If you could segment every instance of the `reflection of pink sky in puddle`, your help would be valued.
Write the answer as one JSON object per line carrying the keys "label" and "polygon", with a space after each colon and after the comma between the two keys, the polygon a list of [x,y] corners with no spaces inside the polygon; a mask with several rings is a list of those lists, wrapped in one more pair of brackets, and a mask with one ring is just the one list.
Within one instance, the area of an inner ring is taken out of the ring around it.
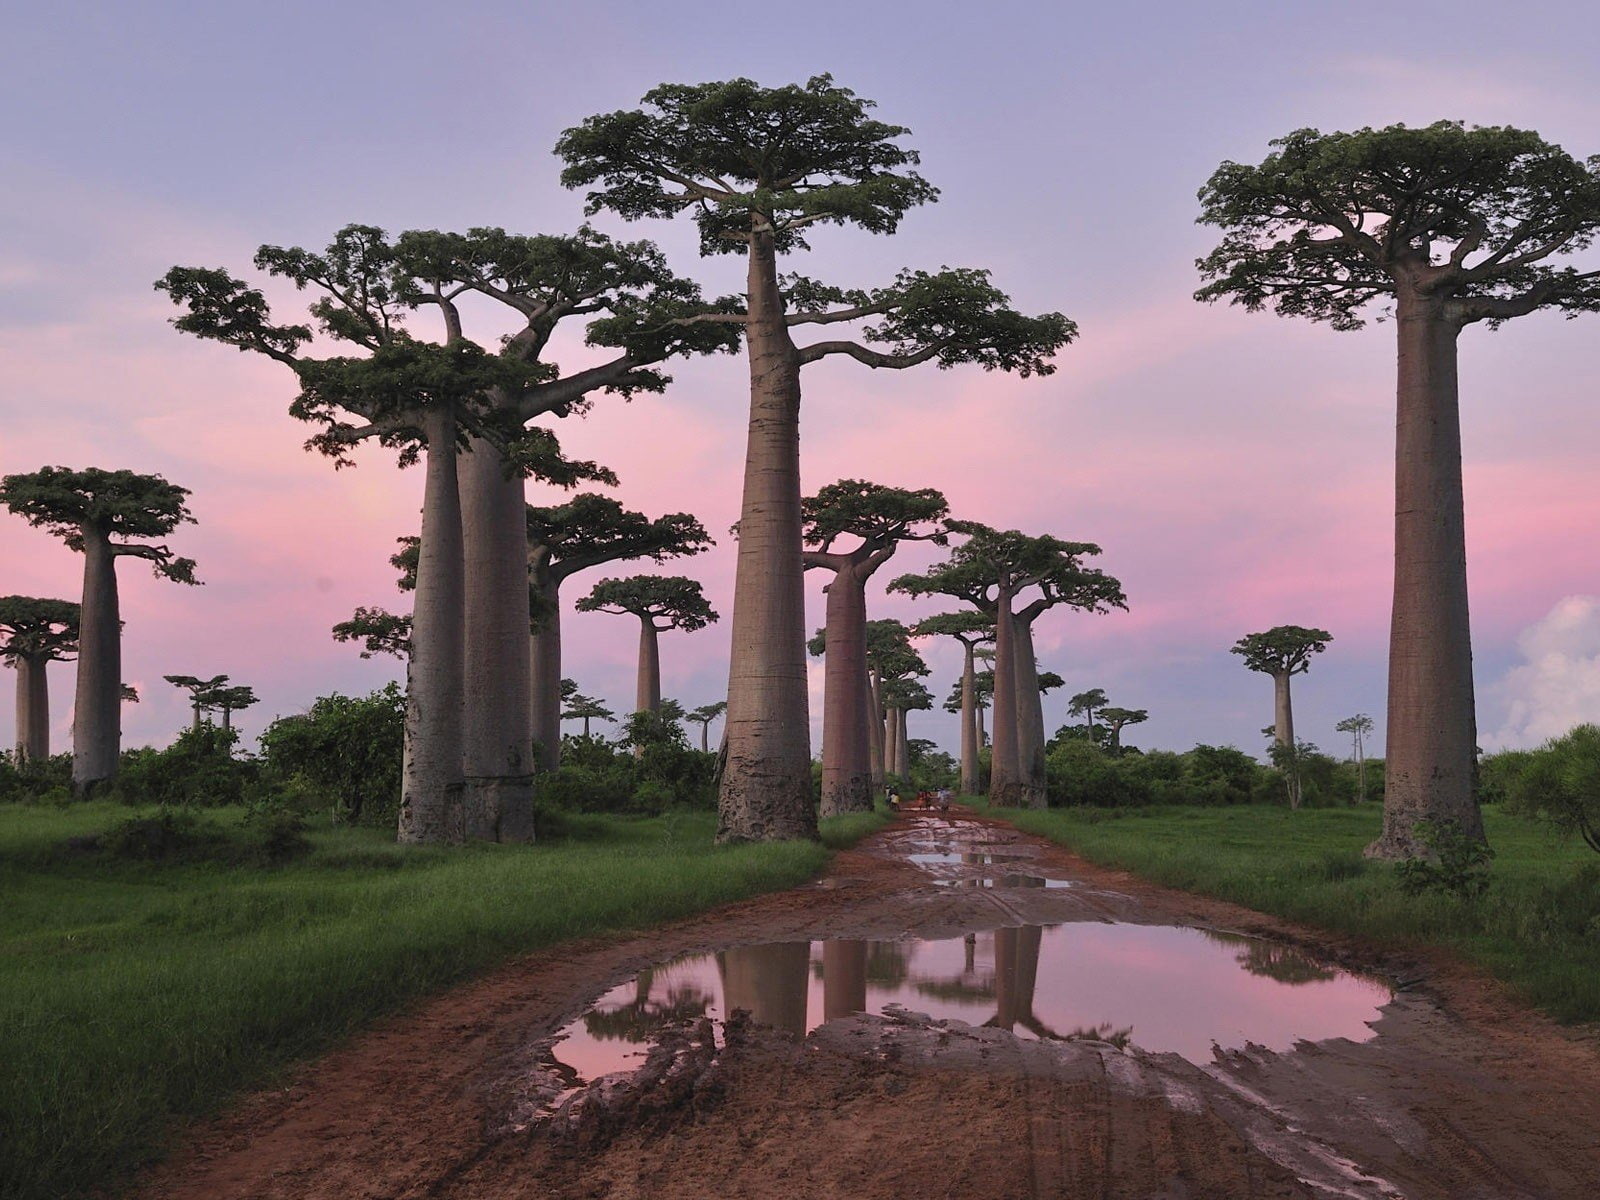
{"label": "reflection of pink sky in puddle", "polygon": [[637,1066],[662,1023],[704,1015],[721,1019],[733,1008],[747,1008],[756,1020],[800,1033],[852,1011],[880,1012],[891,1002],[938,1018],[1008,1027],[1020,1037],[1067,1037],[1095,1031],[1102,1037],[1129,1030],[1128,1042],[1147,1051],[1175,1052],[1201,1064],[1210,1061],[1213,1042],[1227,1049],[1251,1042],[1284,1052],[1299,1040],[1368,1039],[1372,1022],[1391,993],[1381,983],[1322,966],[1287,946],[1182,927],[1068,922],[1054,927],[1011,928],[937,941],[785,943],[743,947],[676,960],[608,991],[585,1016],[564,1030],[553,1056],[585,1081]]}

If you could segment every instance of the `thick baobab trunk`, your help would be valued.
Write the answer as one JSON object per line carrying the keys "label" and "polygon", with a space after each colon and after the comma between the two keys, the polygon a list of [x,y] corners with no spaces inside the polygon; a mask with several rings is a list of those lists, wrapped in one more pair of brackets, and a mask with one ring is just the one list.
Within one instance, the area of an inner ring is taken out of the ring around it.
{"label": "thick baobab trunk", "polygon": [[410,685],[404,724],[409,753],[405,766],[398,832],[401,843],[458,843],[464,838],[462,731],[463,699],[463,566],[454,418],[445,413],[432,413],[426,418],[427,450],[420,553],[417,570],[412,633]]}
{"label": "thick baobab trunk", "polygon": [[1292,712],[1291,691],[1291,675],[1287,672],[1280,672],[1273,675],[1274,687],[1274,740],[1278,746],[1285,749],[1289,756],[1286,784],[1291,809],[1299,809],[1301,801],[1301,790]]}
{"label": "thick baobab trunk", "polygon": [[910,771],[908,740],[908,710],[903,708],[895,710],[895,748],[896,774],[903,781],[909,779]]}
{"label": "thick baobab trunk", "polygon": [[1475,794],[1476,728],[1465,553],[1464,512],[1457,374],[1457,324],[1446,317],[1438,300],[1416,297],[1402,290],[1397,307],[1399,349],[1397,402],[1395,576],[1390,642],[1384,832],[1365,852],[1372,857],[1395,859],[1429,854],[1416,829],[1418,821],[1454,825],[1466,836],[1483,839],[1483,825]]}
{"label": "thick baobab trunk", "polygon": [[49,757],[49,709],[47,675],[48,658],[23,655],[14,660],[17,673],[16,698],[17,753],[19,763],[42,762]]}
{"label": "thick baobab trunk", "polygon": [[1010,583],[1002,578],[997,598],[995,658],[995,683],[992,704],[992,748],[990,794],[993,804],[1002,807],[1022,807],[1027,805],[1026,788],[1018,759],[1019,743],[1016,682],[1016,648],[1015,625],[1011,611],[1012,591]]}
{"label": "thick baobab trunk", "polygon": [[752,232],[749,256],[747,342],[751,387],[747,454],[739,529],[726,726],[727,757],[719,791],[718,841],[727,842],[817,837],[816,813],[811,796],[799,452],[800,360],[786,326],[779,290],[772,232]]}
{"label": "thick baobab trunk", "polygon": [[843,813],[871,811],[874,797],[870,759],[866,651],[865,640],[866,612],[864,583],[851,565],[837,571],[827,590],[825,631],[823,748],[820,815],[826,817]]}
{"label": "thick baobab trunk", "polygon": [[1014,617],[1015,639],[1013,648],[1019,775],[1022,782],[1022,807],[1043,808],[1047,802],[1044,719],[1037,667],[1033,644],[1031,619],[1024,616]]}
{"label": "thick baobab trunk", "polygon": [[540,601],[540,608],[530,640],[530,654],[532,689],[532,729],[533,751],[539,769],[552,772],[559,767],[561,742],[560,726],[562,662],[559,582],[553,579],[540,579],[535,582]]}
{"label": "thick baobab trunk", "polygon": [[989,707],[980,703],[976,707],[976,724],[980,751],[989,745],[990,739],[985,727],[985,715]]}
{"label": "thick baobab trunk", "polygon": [[979,783],[978,778],[979,729],[975,691],[975,649],[973,644],[964,642],[964,661],[961,688],[961,747],[960,790],[963,795],[974,796],[978,794]]}
{"label": "thick baobab trunk", "polygon": [[731,947],[719,956],[724,993],[725,1012],[729,1017],[737,1009],[748,1011],[753,1021],[803,1037],[806,1033],[808,988],[810,976],[810,946],[807,941]]}
{"label": "thick baobab trunk", "polygon": [[469,452],[459,460],[464,583],[463,714],[464,823],[466,837],[502,841],[533,840],[533,768],[530,658],[524,652],[529,629],[525,488],[522,476],[507,472],[504,457],[486,440],[474,438]]}
{"label": "thick baobab trunk", "polygon": [[659,656],[659,632],[652,617],[645,616],[641,618],[640,644],[636,683],[636,712],[659,712],[661,705],[660,667]]}
{"label": "thick baobab trunk", "polygon": [[866,994],[867,942],[859,940],[833,940],[824,942],[822,950],[824,995],[823,1002],[823,1016],[826,1021],[866,1011]]}
{"label": "thick baobab trunk", "polygon": [[874,798],[882,794],[886,780],[884,711],[882,704],[882,680],[879,672],[875,669],[868,671],[868,709],[867,718],[868,754],[871,790]]}
{"label": "thick baobab trunk", "polygon": [[121,662],[120,648],[121,626],[114,549],[106,536],[94,528],[83,529],[85,568],[73,725],[73,792],[84,798],[115,778],[120,747]]}

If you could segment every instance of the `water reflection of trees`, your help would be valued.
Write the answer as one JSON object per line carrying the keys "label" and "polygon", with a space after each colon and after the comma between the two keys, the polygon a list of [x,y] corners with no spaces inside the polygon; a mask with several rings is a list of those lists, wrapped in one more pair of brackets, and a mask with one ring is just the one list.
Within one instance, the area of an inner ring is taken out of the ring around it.
{"label": "water reflection of trees", "polygon": [[634,999],[627,1004],[611,1009],[594,1009],[584,1014],[583,1021],[586,1031],[598,1040],[618,1040],[634,1043],[652,1042],[663,1028],[702,1018],[713,1001],[713,996],[690,982],[672,987],[662,999],[651,999],[655,972],[647,969],[637,976]]}
{"label": "water reflection of trees", "polygon": [[1290,985],[1297,985],[1332,980],[1339,974],[1338,970],[1323,965],[1293,946],[1240,935],[1202,929],[1207,938],[1220,944],[1239,948],[1234,960],[1249,973]]}
{"label": "water reflection of trees", "polygon": [[726,1016],[742,1008],[756,1022],[803,1036],[806,1031],[807,999],[811,945],[806,941],[735,947],[719,953],[717,959],[722,981]]}

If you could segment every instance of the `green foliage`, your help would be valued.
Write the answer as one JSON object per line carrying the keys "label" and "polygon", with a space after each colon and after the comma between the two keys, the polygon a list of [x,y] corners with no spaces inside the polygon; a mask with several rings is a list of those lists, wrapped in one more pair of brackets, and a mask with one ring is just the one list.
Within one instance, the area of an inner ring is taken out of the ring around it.
{"label": "green foliage", "polygon": [[1578,836],[1590,849],[1600,853],[1600,726],[1584,724],[1530,752],[1509,752],[1488,758],[1479,770],[1483,789],[1501,788],[1511,811],[1548,823],[1564,837]]}
{"label": "green foliage", "polygon": [[1182,754],[1164,751],[1110,753],[1103,727],[1096,726],[1096,738],[1091,742],[1087,726],[1070,726],[1061,728],[1047,746],[1047,797],[1051,806],[1129,807],[1151,805],[1234,805],[1282,801],[1284,790],[1277,774],[1236,748],[1200,745]]}
{"label": "green foliage", "polygon": [[1419,895],[1431,891],[1443,891],[1463,900],[1478,899],[1491,884],[1490,865],[1496,852],[1482,839],[1463,833],[1455,822],[1418,821],[1415,827],[1420,839],[1432,854],[1429,858],[1418,857],[1396,862],[1395,871],[1402,890],[1409,895]]}
{"label": "green foliage", "polygon": [[1240,637],[1230,652],[1241,656],[1249,670],[1276,676],[1303,673],[1308,670],[1310,656],[1324,651],[1333,637],[1326,630],[1286,625]]}
{"label": "green foliage", "polygon": [[145,558],[159,577],[194,585],[194,560],[174,556],[165,546],[144,544],[147,539],[166,537],[182,524],[195,522],[187,507],[188,490],[169,483],[160,475],[142,475],[126,470],[108,471],[93,467],[78,471],[62,467],[45,467],[33,473],[0,476],[0,504],[61,540],[71,549],[82,552],[88,531],[111,540],[112,554]]}
{"label": "green foliage", "polygon": [[41,760],[31,760],[19,763],[14,752],[10,750],[0,750],[0,803],[15,802],[68,801],[71,797],[71,774],[72,756],[70,752],[60,753]]}
{"label": "green foliage", "polygon": [[886,559],[901,541],[926,540],[942,545],[946,541],[940,523],[949,514],[944,494],[934,489],[911,490],[880,485],[863,480],[845,479],[828,485],[802,500],[803,540],[818,553],[831,553],[839,536],[858,538],[861,544],[852,551],[852,557]]}
{"label": "green foliage", "polygon": [[138,805],[197,805],[206,807],[241,803],[257,771],[255,762],[235,758],[232,753],[239,739],[238,732],[207,723],[183,730],[166,749],[143,748],[126,751],[122,756],[115,787],[123,802]]}
{"label": "green foliage", "polygon": [[80,605],[73,601],[10,595],[0,597],[0,661],[14,663],[23,659],[48,661],[59,660],[76,652],[79,632]]}
{"label": "green foliage", "polygon": [[700,583],[684,576],[638,575],[619,579],[603,579],[575,606],[578,611],[590,612],[597,611],[632,614],[650,622],[659,630],[674,629],[696,631],[720,619],[704,597]]}
{"label": "green foliage", "polygon": [[260,735],[261,762],[270,787],[308,793],[317,807],[335,812],[344,821],[392,829],[397,816],[401,785],[405,699],[398,685],[391,683],[365,697],[347,697],[337,694],[318,698],[305,713],[278,718]]}
{"label": "green foliage", "polygon": [[717,755],[692,749],[678,722],[686,718],[677,703],[664,699],[661,713],[637,712],[625,717],[620,737],[614,742],[598,736],[564,738],[560,769],[535,777],[536,794],[542,811],[549,813],[596,813],[657,815],[673,808],[708,809],[715,807],[714,773]]}
{"label": "green foliage", "polygon": [[1492,324],[1545,305],[1573,313],[1600,309],[1600,275],[1550,264],[1551,257],[1588,248],[1600,226],[1600,158],[1579,161],[1529,131],[1440,121],[1419,129],[1400,125],[1326,134],[1307,127],[1273,142],[1274,151],[1256,167],[1225,161],[1200,192],[1201,222],[1223,230],[1220,246],[1196,264],[1208,282],[1195,296],[1204,302],[1226,297],[1252,311],[1270,306],[1280,315],[1308,317],[1345,331],[1362,327],[1368,305],[1396,295],[1401,286],[1423,291],[1460,325],[1484,319]]}

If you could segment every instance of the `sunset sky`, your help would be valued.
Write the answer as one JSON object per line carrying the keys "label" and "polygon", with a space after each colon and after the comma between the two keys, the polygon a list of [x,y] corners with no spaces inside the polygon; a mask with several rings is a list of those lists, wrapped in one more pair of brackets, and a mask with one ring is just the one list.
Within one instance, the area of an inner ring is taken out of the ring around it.
{"label": "sunset sky", "polygon": [[[1216,235],[1194,224],[1196,190],[1223,159],[1258,161],[1281,133],[1449,118],[1533,128],[1580,157],[1600,152],[1600,30],[1589,3],[1523,3],[1513,30],[1504,4],[1036,3],[547,4],[513,3],[52,4],[11,12],[0,48],[0,474],[55,464],[155,471],[190,489],[197,521],[171,538],[206,584],[184,589],[124,561],[125,675],[145,696],[124,714],[125,743],[164,742],[187,718],[183,698],[161,675],[227,673],[264,697],[240,722],[247,734],[331,691],[365,691],[401,673],[392,661],[365,662],[327,635],[358,604],[402,606],[387,559],[396,537],[416,531],[422,477],[373,447],[345,472],[300,448],[311,430],[286,416],[293,380],[281,367],[175,333],[152,281],[175,263],[248,269],[259,242],[321,247],[342,224],[564,233],[582,222],[582,196],[562,190],[551,148],[559,131],[592,113],[631,106],[655,83],[747,76],[774,85],[829,71],[911,132],[941,202],[912,212],[892,239],[827,228],[790,267],[849,286],[885,283],[899,267],[988,266],[1024,311],[1064,310],[1082,329],[1050,379],[1019,380],[968,369],[879,373],[834,360],[807,369],[802,429],[806,489],[846,476],[946,491],[958,516],[1103,545],[1103,567],[1123,580],[1132,611],[1103,618],[1054,613],[1038,627],[1039,657],[1069,683],[1045,701],[1050,729],[1064,720],[1065,693],[1101,685],[1115,703],[1152,712],[1131,742],[1179,750],[1202,740],[1260,750],[1272,689],[1227,652],[1240,634],[1282,623],[1324,626],[1336,640],[1295,686],[1298,733],[1330,752],[1348,751],[1333,723],[1359,710],[1376,717],[1381,747],[1391,556],[1394,347],[1390,324],[1356,333],[1195,303],[1195,261]],[[1481,741],[1487,748],[1535,742],[1600,713],[1600,319],[1539,315],[1463,334],[1461,358],[1469,548]],[[699,578],[725,621],[704,632],[663,636],[663,690],[692,706],[723,698],[746,397],[743,362],[726,357],[675,366],[667,395],[598,404],[558,429],[568,453],[612,466],[630,508],[696,513],[719,538],[717,551],[661,568]],[[568,613],[566,673],[620,710],[632,700],[635,634],[622,617]],[[82,560],[42,533],[0,513],[0,592],[78,598]],[[632,226],[598,216],[604,231],[653,238],[713,295],[739,286],[737,260],[699,260],[688,223]],[[54,746],[67,748],[71,668],[53,667]],[[925,647],[941,701],[959,668],[953,642]],[[954,717],[913,713],[910,732],[955,746]],[[874,593],[875,615],[915,618],[936,608]],[[891,561],[881,580],[932,560],[921,546]],[[571,336],[559,356],[568,371],[592,358]],[[0,732],[10,739],[12,694],[0,686]],[[575,579],[568,605],[605,572]]]}

